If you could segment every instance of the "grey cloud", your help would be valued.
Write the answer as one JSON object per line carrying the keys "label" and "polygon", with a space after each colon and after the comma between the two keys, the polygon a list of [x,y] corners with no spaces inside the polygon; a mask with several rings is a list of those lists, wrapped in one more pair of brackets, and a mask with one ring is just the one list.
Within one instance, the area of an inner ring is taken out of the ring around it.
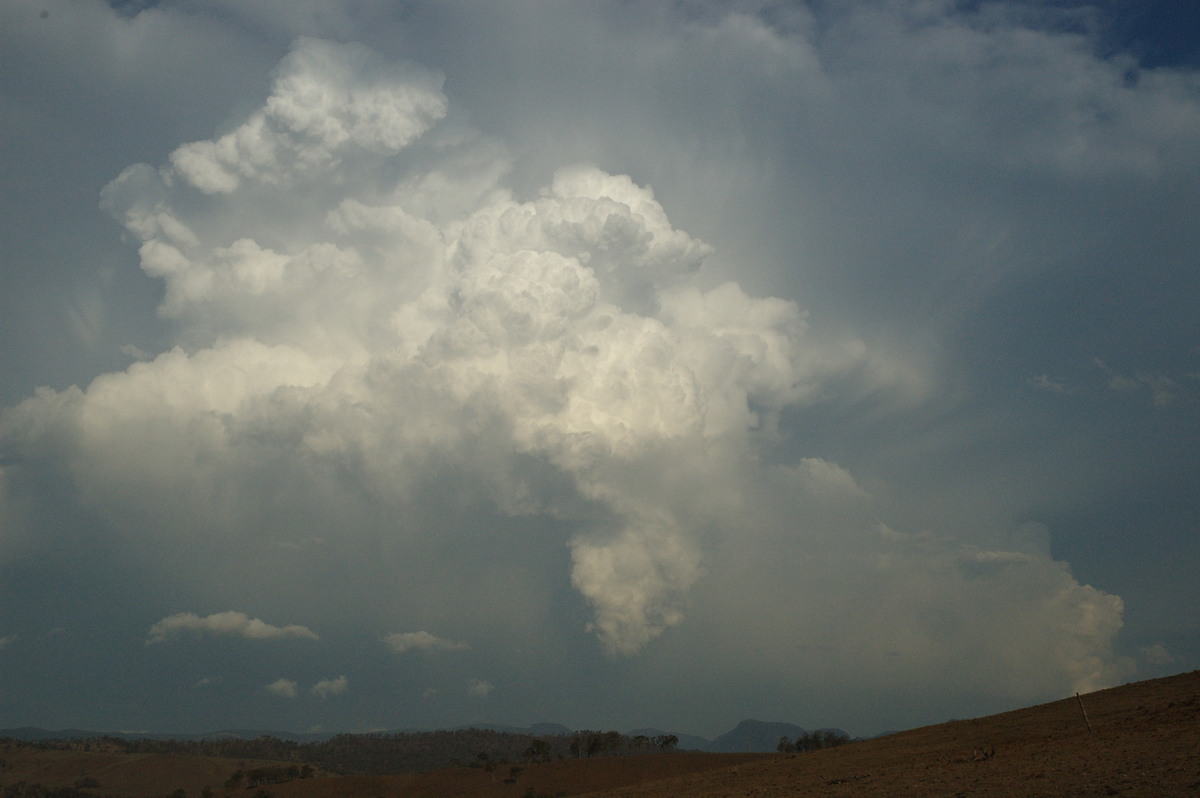
{"label": "grey cloud", "polygon": [[1176,661],[1174,657],[1165,646],[1160,643],[1158,643],[1141,648],[1139,652],[1143,659],[1152,664],[1160,665],[1165,664],[1170,664]]}
{"label": "grey cloud", "polygon": [[470,695],[482,698],[488,696],[494,689],[494,685],[485,680],[475,678],[467,680],[467,690]]}
{"label": "grey cloud", "polygon": [[335,678],[319,680],[311,689],[311,693],[318,698],[323,700],[346,693],[349,689],[349,680],[343,675]]}
{"label": "grey cloud", "polygon": [[281,698],[290,699],[295,698],[298,693],[298,685],[296,681],[281,678],[263,687],[266,691]]}
{"label": "grey cloud", "polygon": [[425,631],[404,633],[395,633],[384,636],[383,641],[387,647],[397,654],[401,654],[411,651],[460,651],[470,648],[467,644],[437,637]]}

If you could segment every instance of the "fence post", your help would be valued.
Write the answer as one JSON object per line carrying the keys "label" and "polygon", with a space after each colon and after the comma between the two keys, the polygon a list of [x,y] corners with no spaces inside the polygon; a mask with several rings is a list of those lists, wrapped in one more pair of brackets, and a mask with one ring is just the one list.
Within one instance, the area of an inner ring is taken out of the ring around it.
{"label": "fence post", "polygon": [[1093,732],[1091,724],[1079,693],[1077,691],[1075,695],[1076,698],[1086,723],[1089,733]]}

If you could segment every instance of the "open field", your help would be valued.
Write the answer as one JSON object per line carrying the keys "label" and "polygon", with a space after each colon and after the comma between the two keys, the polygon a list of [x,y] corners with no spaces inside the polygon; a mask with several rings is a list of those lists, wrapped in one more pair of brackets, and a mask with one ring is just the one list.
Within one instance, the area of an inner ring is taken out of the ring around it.
{"label": "open field", "polygon": [[13,749],[0,746],[0,758],[5,764],[0,770],[0,795],[8,795],[7,790],[22,782],[53,788],[72,787],[86,779],[94,779],[100,786],[94,789],[82,789],[83,793],[124,798],[159,798],[181,788],[192,798],[199,796],[207,785],[217,795],[224,795],[223,785],[237,770],[277,766],[281,763],[161,754],[128,754],[99,751]]}
{"label": "open field", "polygon": [[[749,796],[1091,796],[1100,795],[1155,796],[1200,795],[1200,675],[1199,671],[1096,692],[1082,697],[1087,720],[1076,697],[984,718],[949,722],[835,748],[800,754],[738,754],[676,753],[569,760],[523,765],[513,781],[508,764],[489,772],[479,768],[451,768],[428,773],[379,776],[325,776],[263,786],[275,798],[372,798],[376,796],[428,796],[432,798],[516,798],[527,795],[619,798]],[[0,777],[3,786],[22,781],[55,787],[72,785],[85,773],[101,783],[89,794],[153,798],[180,789],[196,797],[207,784],[216,795],[255,795],[258,788],[222,788],[235,770],[268,765],[210,758],[23,749],[0,751],[7,764]]]}

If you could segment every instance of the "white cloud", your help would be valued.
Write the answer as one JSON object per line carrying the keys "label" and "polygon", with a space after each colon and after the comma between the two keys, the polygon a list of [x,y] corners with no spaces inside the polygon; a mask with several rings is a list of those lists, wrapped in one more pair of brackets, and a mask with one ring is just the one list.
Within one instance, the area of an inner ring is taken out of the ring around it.
{"label": "white cloud", "polygon": [[[1163,373],[1148,371],[1139,371],[1132,377],[1118,373],[1100,358],[1093,358],[1093,365],[1103,374],[1107,381],[1107,389],[1114,392],[1131,394],[1140,392],[1145,388],[1149,389],[1153,406],[1161,408],[1172,407],[1182,402],[1190,402],[1195,400],[1195,394],[1185,388],[1175,378]],[[1181,379],[1190,377],[1185,373]]]}
{"label": "white cloud", "polygon": [[349,684],[346,677],[343,675],[332,679],[324,679],[317,682],[311,689],[312,694],[318,698],[324,700],[333,696],[341,695],[347,692],[349,688]]}
{"label": "white cloud", "polygon": [[594,541],[585,537],[572,542],[572,582],[596,609],[596,619],[590,626],[612,656],[634,654],[668,628],[683,622],[686,593],[701,575],[700,556],[686,537],[666,523],[645,522],[623,529],[612,540]]}
{"label": "white cloud", "polygon": [[478,697],[487,697],[494,689],[494,685],[485,680],[474,678],[467,680],[467,690],[470,695]]}
{"label": "white cloud", "polygon": [[[1122,624],[1123,604],[1117,597],[1078,582],[1063,563],[1053,561],[1038,529],[996,530],[976,538],[992,545],[978,546],[959,535],[933,532],[911,533],[878,524],[875,499],[831,464],[814,462],[805,467],[750,468],[698,509],[715,528],[735,530],[706,549],[705,572],[689,593],[693,613],[705,619],[705,628],[682,622],[663,643],[669,653],[654,658],[664,663],[705,661],[703,672],[678,677],[677,692],[717,690],[744,670],[745,651],[754,651],[754,672],[771,684],[871,684],[902,691],[927,682],[933,672],[945,696],[982,692],[1014,702],[1120,682],[1129,675],[1131,662],[1111,653]],[[736,638],[740,645],[726,651],[712,641]],[[971,668],[946,668],[949,662],[972,663]]]}
{"label": "white cloud", "polygon": [[338,44],[312,39],[299,39],[278,67],[271,95],[264,106],[237,129],[215,140],[191,143],[176,149],[169,158],[176,173],[204,193],[232,193],[243,180],[255,180],[275,185],[289,185],[296,179],[315,177],[342,164],[343,159],[358,152],[391,153],[406,147],[446,113],[446,100],[440,89],[441,77],[385,61],[369,49],[357,44]]}
{"label": "white cloud", "polygon": [[291,699],[296,697],[298,693],[298,685],[296,681],[281,678],[265,686],[265,691],[282,698]]}
{"label": "white cloud", "polygon": [[[168,284],[163,311],[202,331],[217,318],[245,335],[223,337],[189,355],[178,349],[49,404],[27,404],[17,413],[83,415],[96,436],[81,461],[103,457],[107,465],[84,478],[105,481],[138,472],[148,485],[191,485],[171,499],[202,509],[219,493],[228,507],[259,500],[230,488],[230,472],[179,473],[168,452],[208,451],[204,459],[256,470],[264,449],[295,438],[323,481],[322,470],[348,458],[389,501],[418,475],[415,465],[432,451],[472,469],[489,458],[534,457],[557,468],[580,495],[606,508],[607,522],[572,537],[573,583],[597,612],[592,627],[610,653],[632,654],[682,619],[687,592],[701,572],[698,547],[660,502],[629,503],[606,470],[638,459],[662,446],[697,440],[739,447],[747,436],[770,431],[784,408],[811,401],[828,381],[866,366],[865,350],[858,342],[809,340],[803,314],[792,301],[753,298],[732,281],[707,289],[693,280],[712,248],[673,227],[651,189],[588,165],[560,169],[538,198],[522,202],[497,185],[456,218],[422,217],[405,184],[381,195],[342,170],[344,197],[332,200],[316,193],[316,175],[290,169],[286,193],[270,180],[256,189],[288,194],[286,216],[261,202],[242,210],[240,181],[222,189],[241,216],[195,204],[185,185],[141,166],[129,169],[105,190],[106,206],[141,240],[142,268]],[[307,41],[299,43],[280,71],[369,59],[360,49]],[[401,76],[378,87],[400,113],[424,117],[408,100],[426,87],[419,75],[410,86]],[[251,149],[220,144],[224,165],[248,163],[243,172],[284,169]],[[385,164],[393,149],[336,134],[345,155]],[[472,416],[497,427],[486,453],[462,436],[463,422]],[[526,499],[502,498],[506,510],[521,514],[557,498],[526,484]],[[140,421],[148,412],[174,421],[150,432]],[[274,228],[281,243],[266,247],[252,237]],[[156,463],[146,457],[148,431],[163,457]],[[268,107],[292,90],[278,78]],[[443,179],[440,193],[453,196],[461,187]],[[327,86],[329,92],[347,91],[340,76]],[[113,469],[113,446],[122,448],[120,469]],[[129,489],[112,485],[97,490],[112,495]],[[312,63],[295,55],[320,51]],[[514,495],[499,483],[487,490]],[[266,475],[244,473],[249,483]]]}
{"label": "white cloud", "polygon": [[1152,645],[1143,647],[1139,651],[1141,658],[1149,664],[1159,666],[1172,664],[1176,662],[1176,657],[1168,650],[1166,646],[1160,643],[1156,643]]}
{"label": "white cloud", "polygon": [[1036,388],[1057,394],[1063,394],[1068,392],[1069,388],[1065,381],[1042,374],[1028,380],[1028,384]]}
{"label": "white cloud", "polygon": [[165,617],[150,628],[146,643],[157,643],[175,639],[188,634],[209,634],[240,637],[255,640],[273,640],[291,638],[318,640],[318,636],[308,628],[300,625],[274,626],[238,611],[227,611],[202,617],[192,613],[180,613]]}
{"label": "white cloud", "polygon": [[467,644],[437,637],[425,631],[404,633],[393,633],[384,637],[383,641],[393,652],[400,654],[412,651],[454,651],[465,650],[469,648]]}

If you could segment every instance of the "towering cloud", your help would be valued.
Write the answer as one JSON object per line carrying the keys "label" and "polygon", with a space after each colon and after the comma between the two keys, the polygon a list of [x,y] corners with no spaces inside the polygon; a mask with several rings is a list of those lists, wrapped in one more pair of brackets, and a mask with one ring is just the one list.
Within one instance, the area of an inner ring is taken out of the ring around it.
{"label": "towering cloud", "polygon": [[[714,280],[703,267],[713,248],[674,226],[650,187],[589,165],[565,165],[541,189],[521,197],[505,184],[504,148],[449,118],[440,76],[388,61],[362,46],[300,38],[279,65],[265,104],[227,134],[178,147],[163,166],[132,165],[104,189],[104,205],[138,243],[141,268],[166,287],[160,312],[176,325],[178,346],[78,389],[41,392],[0,417],[0,440],[13,461],[52,473],[82,508],[123,533],[135,560],[171,567],[190,593],[211,599],[231,583],[236,596],[277,596],[306,611],[371,617],[380,634],[398,622],[446,630],[451,640],[416,631],[383,638],[394,651],[476,649],[480,634],[526,634],[541,642],[557,628],[546,607],[580,606],[599,649],[614,657],[638,655],[676,629],[669,656],[706,658],[717,677],[752,649],[764,674],[832,679],[869,669],[876,680],[925,683],[951,672],[964,690],[1019,695],[1100,686],[1122,673],[1111,646],[1123,613],[1120,599],[1079,583],[1028,530],[965,530],[961,536],[897,530],[881,522],[871,495],[847,470],[818,456],[782,462],[771,453],[781,413],[802,409],[868,370],[875,390],[901,389],[918,369],[851,338],[812,330],[795,302],[752,296],[735,282]],[[238,613],[167,616],[150,630],[152,642],[193,630],[255,637],[316,636],[305,627],[273,627]],[[793,653],[799,645],[825,645],[827,656],[798,668]],[[341,676],[312,688],[322,699],[347,690]],[[297,684],[281,679],[265,689],[292,698]],[[469,692],[487,696],[492,684],[476,679]],[[712,654],[734,639],[737,653]]]}

